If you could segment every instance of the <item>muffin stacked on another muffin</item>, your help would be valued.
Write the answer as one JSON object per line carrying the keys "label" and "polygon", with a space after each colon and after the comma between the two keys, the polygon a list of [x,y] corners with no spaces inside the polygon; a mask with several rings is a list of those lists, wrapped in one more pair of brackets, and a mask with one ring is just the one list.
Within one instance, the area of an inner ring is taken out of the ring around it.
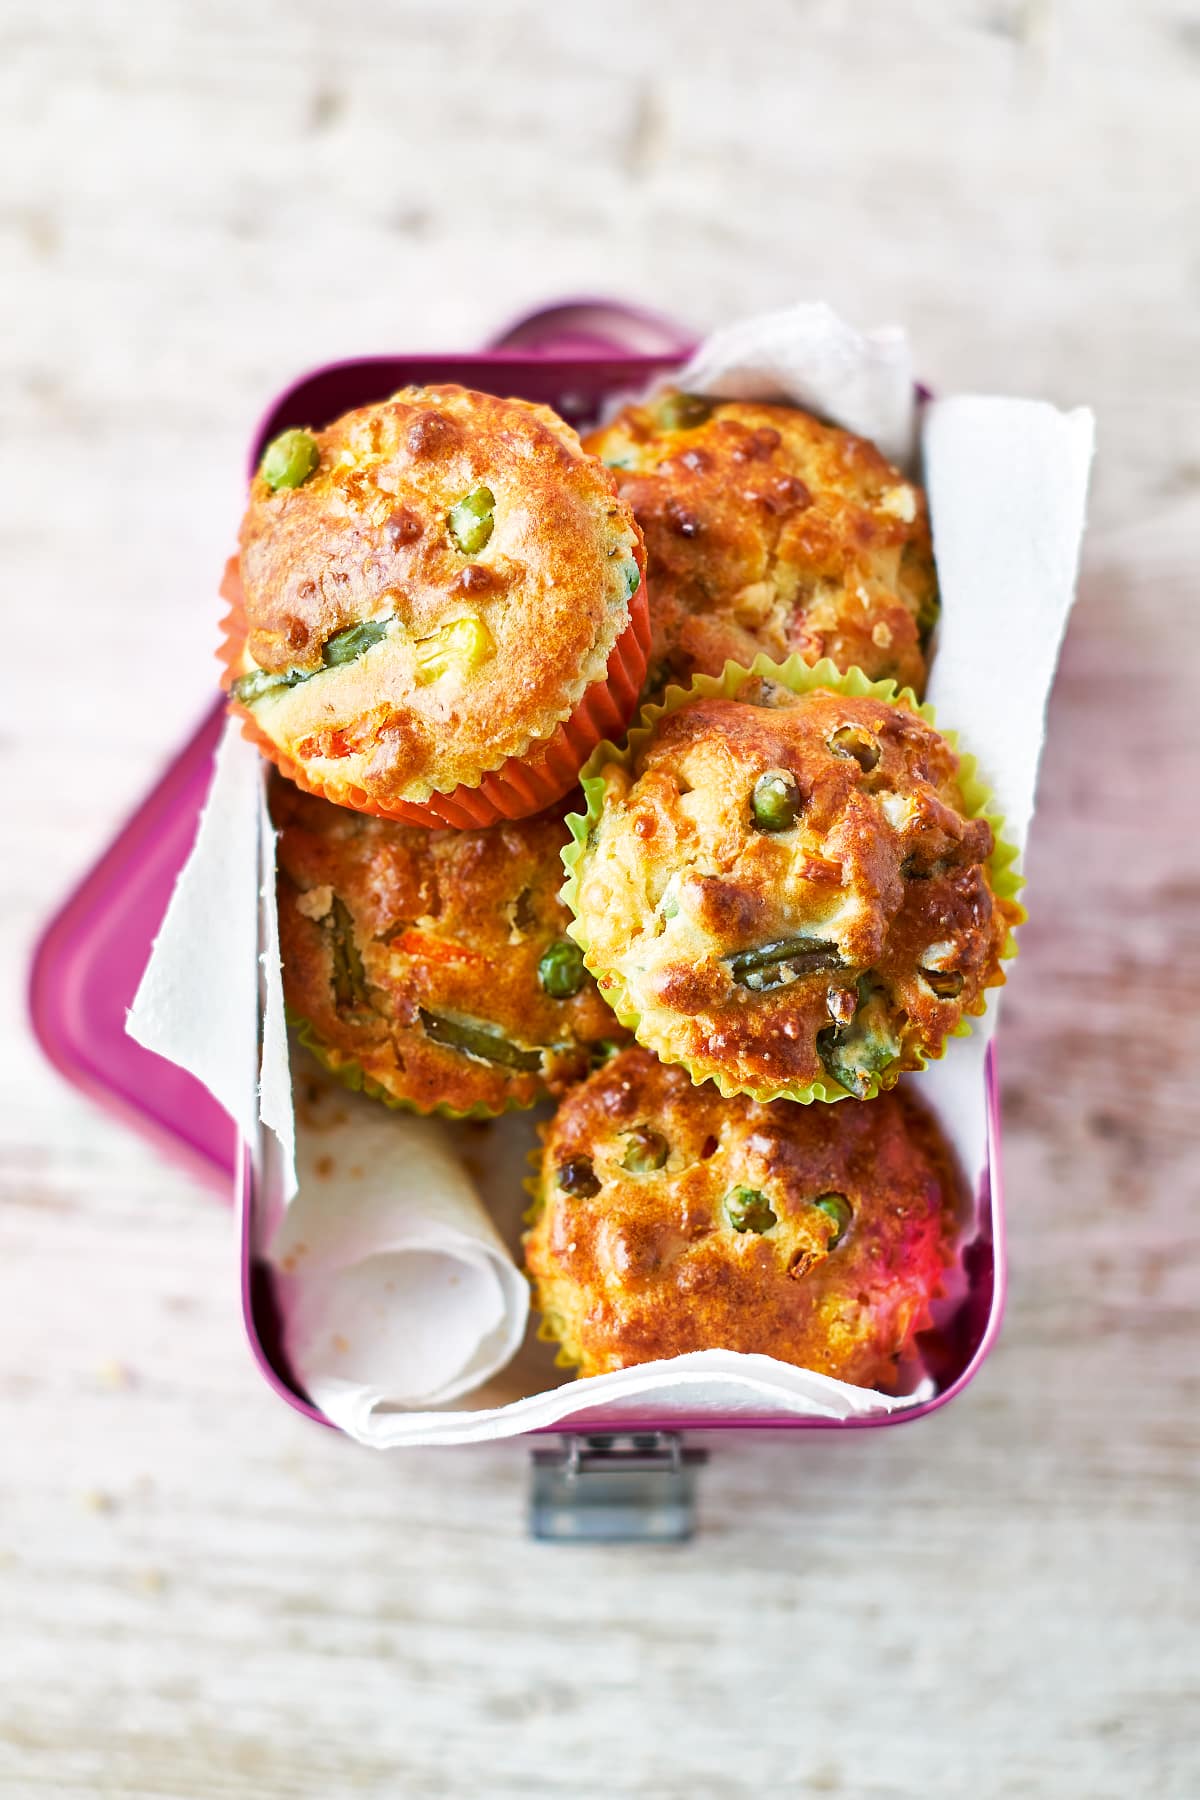
{"label": "muffin stacked on another muffin", "polygon": [[321,432],[288,431],[269,446],[252,485],[238,560],[228,569],[225,593],[232,603],[226,658],[230,699],[267,755],[301,785],[346,806],[414,823],[468,825],[536,812],[568,791],[592,746],[626,727],[644,675],[648,636],[641,534],[607,470],[549,408],[445,386],[405,389],[390,400],[346,414]]}
{"label": "muffin stacked on another muffin", "polygon": [[904,698],[823,688],[812,671],[777,667],[762,659],[731,695],[696,691],[635,737],[629,754],[600,759],[584,783],[592,805],[566,858],[573,931],[600,986],[640,1042],[728,1093],[749,1092],[761,1099],[868,1098],[935,1055],[965,1015],[983,1012],[986,989],[1004,981],[1000,962],[1021,909],[994,890],[992,826],[964,800],[959,758],[944,738]]}

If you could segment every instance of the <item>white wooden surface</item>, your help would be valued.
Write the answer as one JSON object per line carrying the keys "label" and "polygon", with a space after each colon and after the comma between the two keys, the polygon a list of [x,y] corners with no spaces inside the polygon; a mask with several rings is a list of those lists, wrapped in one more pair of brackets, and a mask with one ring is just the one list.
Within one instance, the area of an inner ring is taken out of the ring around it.
{"label": "white wooden surface", "polygon": [[[0,16],[0,531],[4,601],[0,1295],[0,1791],[6,1796],[746,1795],[1191,1797],[1198,1793],[1198,1176],[1197,573],[1200,548],[1200,16],[1185,4],[1030,0],[564,5],[207,0],[193,5],[10,1]],[[260,1383],[240,1342],[227,1216],[211,1199],[61,1084],[40,1061],[22,1022],[24,961],[40,919],[103,843],[208,698],[218,571],[236,522],[242,448],[259,405],[299,369],[359,349],[470,346],[524,303],[582,289],[639,297],[700,325],[797,296],[825,295],[858,321],[906,321],[931,382],[1094,403],[1102,441],[1083,589],[1052,711],[1024,946],[1002,1031],[1013,1287],[1005,1340],[971,1392],[932,1421],[888,1434],[722,1445],[703,1479],[702,1536],[682,1551],[538,1549],[523,1538],[524,1453],[516,1447],[375,1459],[291,1416]]]}

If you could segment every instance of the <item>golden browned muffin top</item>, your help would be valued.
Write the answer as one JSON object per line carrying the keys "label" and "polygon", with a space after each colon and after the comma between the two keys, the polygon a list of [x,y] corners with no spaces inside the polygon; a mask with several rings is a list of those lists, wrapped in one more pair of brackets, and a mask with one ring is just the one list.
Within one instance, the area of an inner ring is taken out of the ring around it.
{"label": "golden browned muffin top", "polygon": [[825,1099],[847,1092],[867,1097],[935,1054],[964,1015],[983,1011],[986,989],[1003,981],[999,960],[1020,909],[994,895],[988,861],[995,844],[988,820],[966,816],[956,753],[934,728],[904,702],[846,697],[822,688],[798,695],[760,682],[745,685],[738,699],[696,698],[662,718],[627,766],[615,760],[602,770],[605,803],[566,891],[590,969],[643,1044],[731,1091],[805,1098],[811,1083]]}
{"label": "golden browned muffin top", "polygon": [[346,414],[323,431],[287,433],[269,449],[253,482],[241,533],[241,575],[248,635],[231,691],[270,739],[334,798],[358,789],[376,803],[419,802],[481,777],[551,736],[592,682],[603,678],[611,650],[630,620],[630,600],[639,582],[640,534],[604,466],[583,452],[576,433],[548,408],[444,385],[404,390],[385,402]]}
{"label": "golden browned muffin top", "polygon": [[926,672],[924,645],[937,613],[937,585],[924,490],[904,478],[870,442],[820,422],[797,408],[669,393],[651,405],[626,407],[609,425],[587,437],[585,446],[616,470],[621,496],[630,503],[645,536],[653,640],[648,685],[652,693],[701,673],[719,674],[728,658],[748,665],[759,650],[780,661],[795,652],[812,665],[828,655],[843,672],[856,665],[872,679],[893,679],[922,693]]}
{"label": "golden browned muffin top", "polygon": [[427,830],[362,816],[300,792],[277,776],[270,794],[278,838],[278,904],[284,990],[289,1016],[303,1023],[303,1037],[333,1071],[422,1110],[498,1112],[511,1105],[525,1105],[584,1076],[607,1044],[628,1037],[600,996],[565,928],[569,917],[557,896],[565,831],[560,813],[471,831]]}
{"label": "golden browned muffin top", "polygon": [[712,1085],[693,1086],[685,1073],[631,1047],[570,1093],[545,1132],[536,1217],[526,1240],[526,1258],[549,1329],[585,1375],[710,1347],[765,1354],[861,1385],[886,1386],[942,1282],[959,1196],[949,1155],[927,1113],[899,1093],[862,1105],[800,1107],[786,1100],[765,1106],[742,1096],[723,1100]]}

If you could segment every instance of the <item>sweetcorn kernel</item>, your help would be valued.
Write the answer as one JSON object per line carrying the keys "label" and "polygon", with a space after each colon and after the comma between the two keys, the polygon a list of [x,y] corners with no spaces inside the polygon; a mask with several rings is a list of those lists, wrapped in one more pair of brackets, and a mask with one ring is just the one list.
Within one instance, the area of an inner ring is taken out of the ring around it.
{"label": "sweetcorn kernel", "polygon": [[449,623],[416,645],[417,681],[427,686],[455,668],[462,674],[470,673],[494,653],[495,645],[484,621],[476,615],[469,615]]}

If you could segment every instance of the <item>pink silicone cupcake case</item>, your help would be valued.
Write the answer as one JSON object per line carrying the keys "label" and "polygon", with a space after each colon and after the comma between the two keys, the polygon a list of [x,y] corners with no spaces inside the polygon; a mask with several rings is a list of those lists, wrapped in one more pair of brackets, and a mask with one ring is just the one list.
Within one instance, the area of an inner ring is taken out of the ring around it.
{"label": "pink silicone cupcake case", "polygon": [[[179,872],[191,849],[224,719],[219,702],[163,773],[145,801],[45,928],[33,956],[29,994],[33,1029],[48,1058],[68,1080],[218,1188],[239,1209],[243,1314],[250,1347],[265,1379],[288,1404],[319,1423],[328,1422],[290,1381],[282,1360],[269,1271],[252,1256],[250,1224],[255,1178],[252,1158],[228,1116],[195,1079],[134,1043],[125,1033],[125,1019]],[[290,425],[318,425],[407,384],[447,380],[551,404],[573,424],[585,427],[610,395],[638,388],[683,360],[690,338],[654,313],[596,299],[560,302],[516,319],[482,353],[358,358],[326,365],[293,384],[270,406],[250,444],[248,467],[252,472],[268,439]],[[938,1388],[933,1398],[900,1413],[853,1419],[653,1420],[641,1412],[630,1422],[605,1416],[604,1432],[731,1428],[806,1430],[866,1429],[911,1421],[943,1406],[971,1381],[998,1335],[1004,1303],[1005,1271],[998,1089],[994,1044],[986,1059],[988,1155],[978,1200],[977,1235],[965,1252],[966,1292],[951,1321],[925,1343],[925,1359]]]}

